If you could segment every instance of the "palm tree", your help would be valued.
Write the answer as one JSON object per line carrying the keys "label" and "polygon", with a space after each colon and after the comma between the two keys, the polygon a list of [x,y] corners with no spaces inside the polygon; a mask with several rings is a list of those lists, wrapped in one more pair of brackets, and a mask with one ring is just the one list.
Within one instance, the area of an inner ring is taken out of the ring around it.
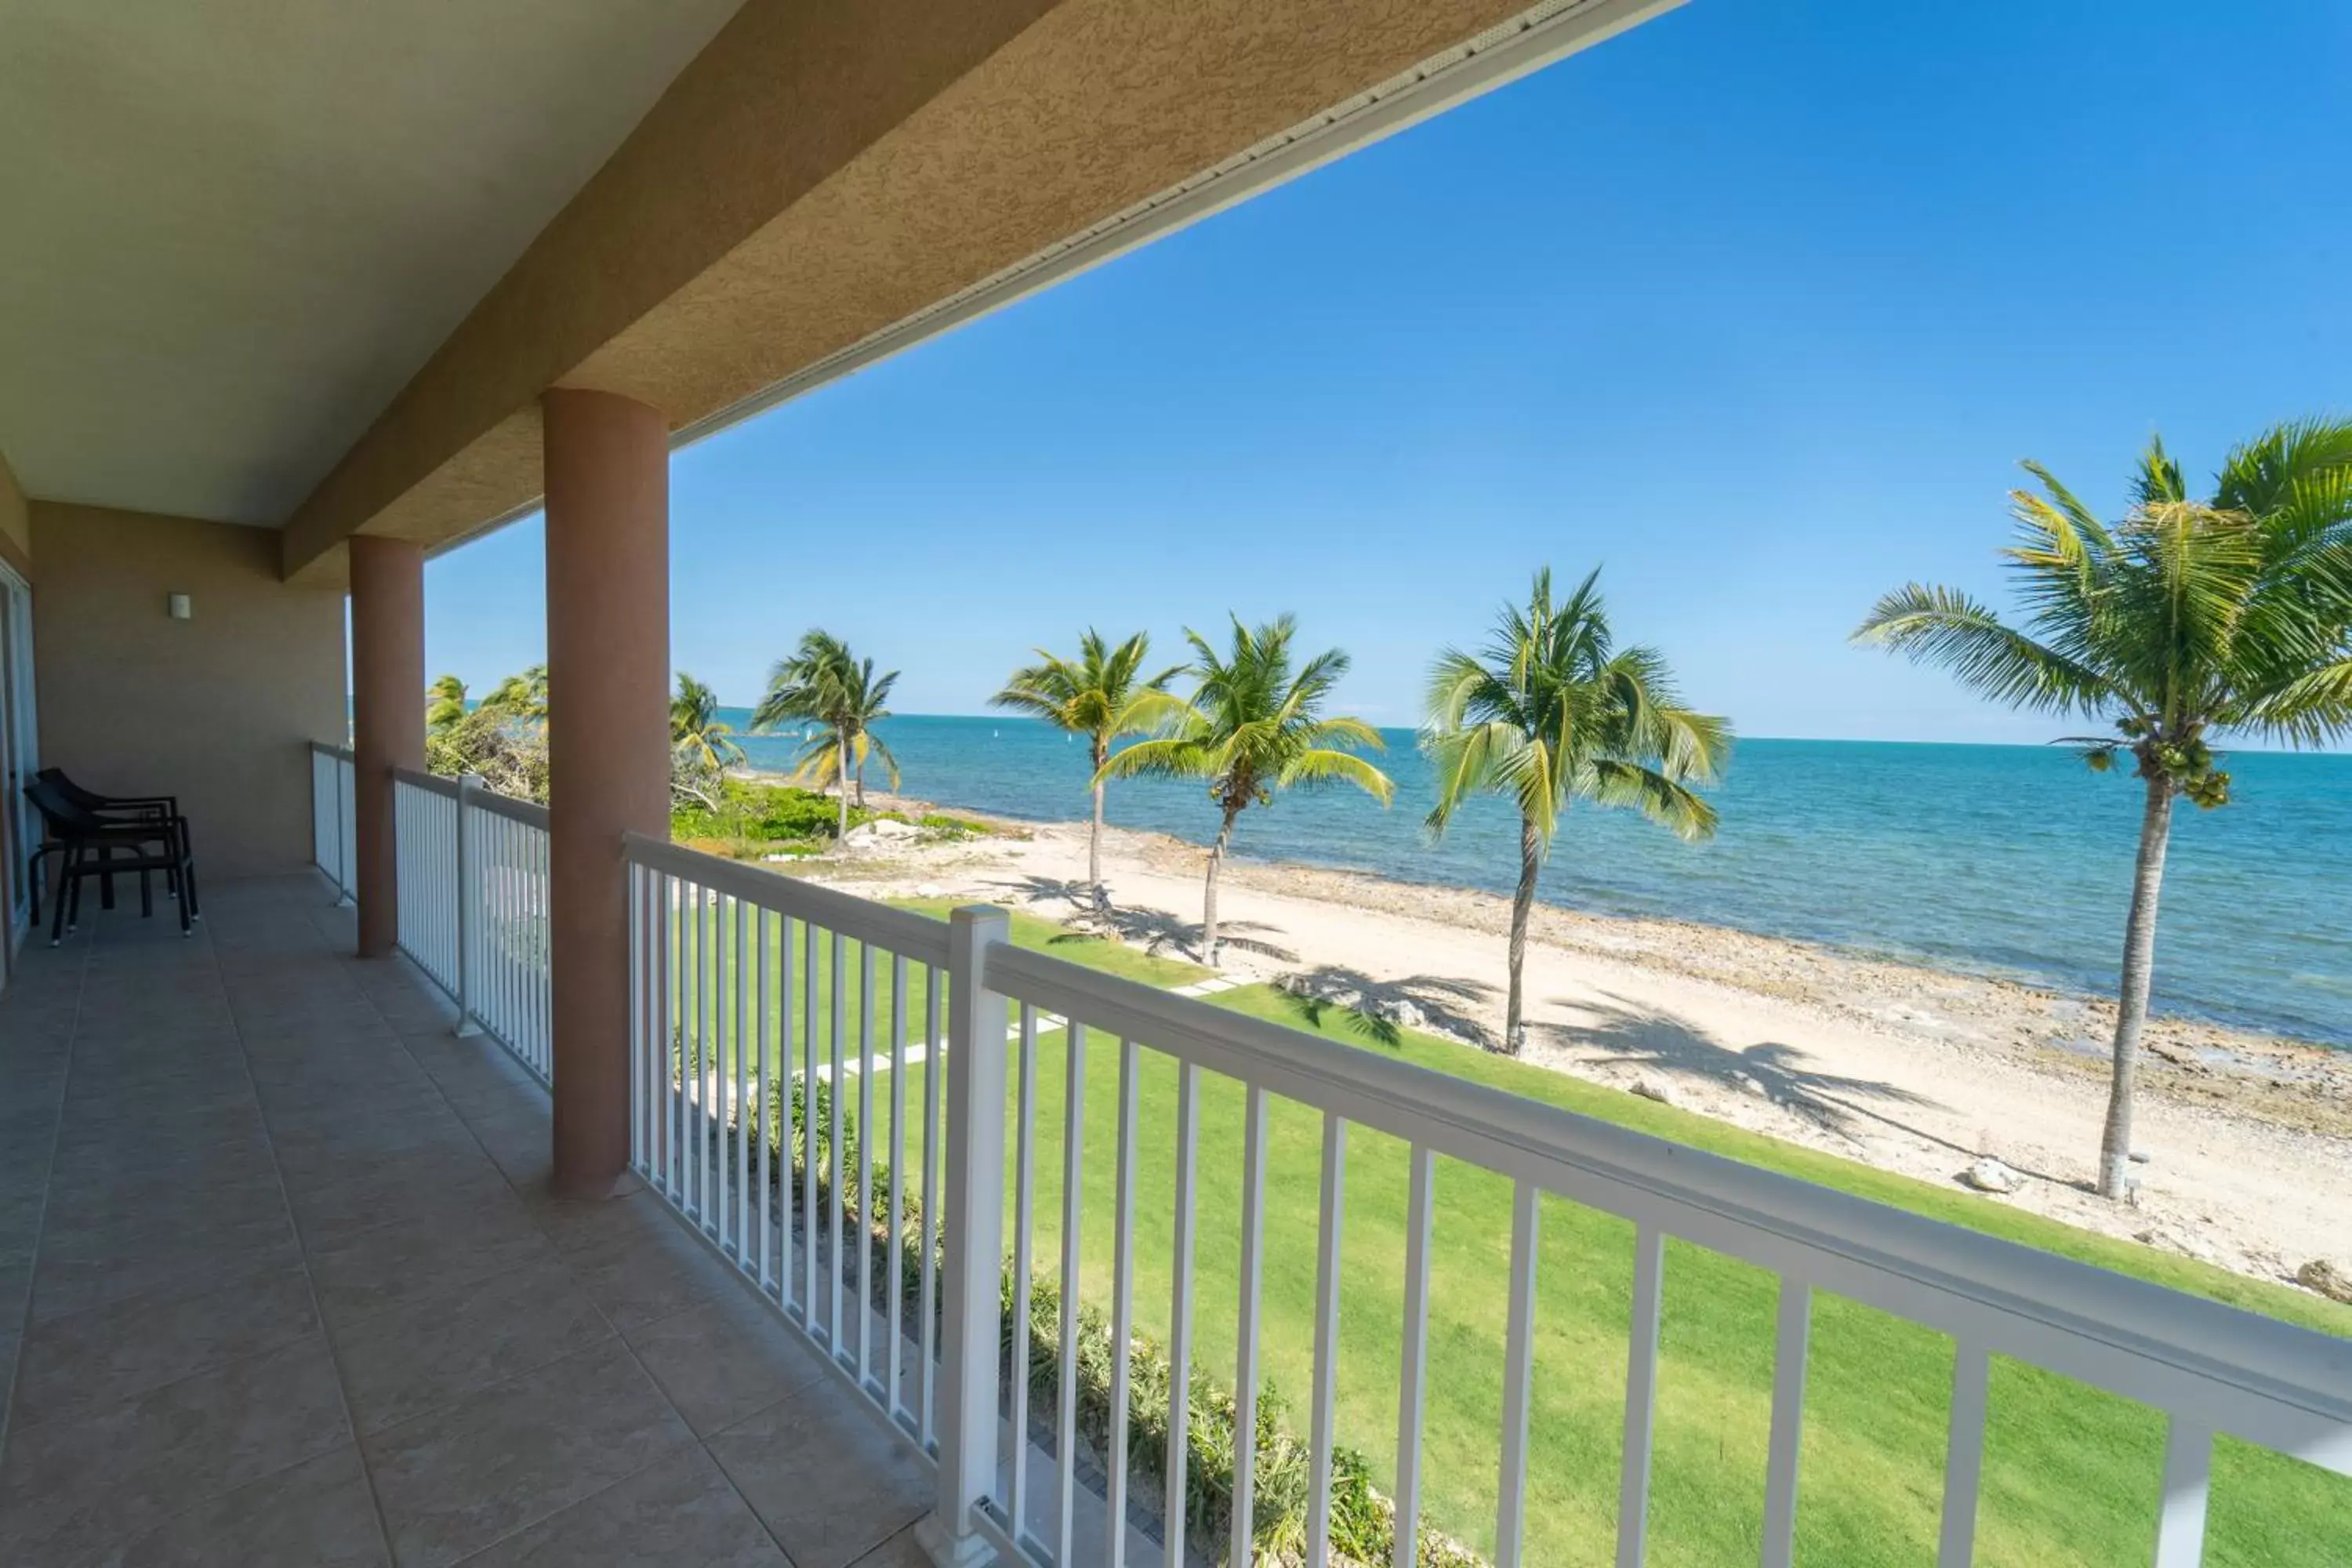
{"label": "palm tree", "polygon": [[1141,670],[1149,651],[1149,634],[1139,632],[1113,648],[1097,630],[1082,635],[1078,658],[1071,660],[1034,648],[1038,663],[1014,670],[1004,688],[989,700],[992,705],[1034,715],[1068,733],[1087,735],[1090,742],[1092,816],[1089,837],[1088,877],[1097,911],[1108,906],[1101,868],[1101,840],[1104,823],[1105,784],[1100,773],[1117,740],[1158,730],[1181,715],[1184,706],[1164,689],[1182,669],[1175,666],[1145,679]]}
{"label": "palm tree", "polygon": [[1508,986],[1504,1049],[1516,1056],[1525,1046],[1523,967],[1528,924],[1539,868],[1549,853],[1563,815],[1578,798],[1603,806],[1631,806],[1689,841],[1707,837],[1716,828],[1716,810],[1690,786],[1717,776],[1732,739],[1727,721],[1684,708],[1662,658],[1647,647],[1617,647],[1593,572],[1564,603],[1554,605],[1549,568],[1537,572],[1527,605],[1506,606],[1482,655],[1445,649],[1431,669],[1423,743],[1435,772],[1437,798],[1426,822],[1433,834],[1442,834],[1466,798],[1486,792],[1511,797],[1520,816],[1520,857],[1507,952]]}
{"label": "palm tree", "polygon": [[778,661],[772,669],[767,690],[752,717],[755,732],[800,722],[823,725],[829,733],[814,738],[799,757],[794,778],[822,789],[832,784],[840,789],[837,837],[846,837],[853,772],[860,780],[868,752],[880,755],[895,788],[899,777],[894,756],[869,727],[888,715],[885,701],[899,672],[876,675],[872,659],[858,660],[844,641],[819,628],[805,633],[793,655]]}
{"label": "palm tree", "polygon": [[426,727],[429,734],[443,734],[464,719],[467,713],[467,689],[465,683],[454,674],[445,674],[435,680],[427,689]]}
{"label": "palm tree", "polygon": [[2309,421],[2279,425],[2229,452],[2209,499],[2189,497],[2179,465],[2152,439],[2132,480],[2130,508],[2120,521],[2106,524],[2039,464],[2023,465],[2042,489],[2011,492],[2018,541],[2003,552],[2026,610],[2021,629],[1958,590],[1910,584],[1882,598],[1854,636],[1950,671],[1966,687],[2020,709],[2105,721],[2115,733],[2067,738],[2100,773],[2127,754],[2145,790],[2133,892],[2126,929],[2098,1190],[2111,1199],[2125,1195],[2138,1047],[2147,1011],[2160,887],[2176,797],[2210,809],[2229,802],[2231,776],[2217,767],[2211,742],[2227,731],[2251,734],[2294,747],[2324,744],[2352,732],[2352,421]]}
{"label": "palm tree", "polygon": [[548,717],[549,672],[546,663],[533,665],[520,674],[505,677],[480,706],[523,723],[544,723]]}
{"label": "palm tree", "polygon": [[669,707],[672,747],[699,771],[717,773],[744,762],[744,752],[734,737],[732,726],[716,719],[719,704],[714,689],[681,669],[677,676],[677,690]]}
{"label": "palm tree", "polygon": [[1172,714],[1168,734],[1139,742],[1111,755],[1097,772],[1097,780],[1149,774],[1207,780],[1209,796],[1221,812],[1221,825],[1206,864],[1201,952],[1213,967],[1218,961],[1217,878],[1241,813],[1252,805],[1269,805],[1281,789],[1335,782],[1349,783],[1386,805],[1392,795],[1392,781],[1351,748],[1385,749],[1379,732],[1358,717],[1325,717],[1321,710],[1350,663],[1343,650],[1327,649],[1295,668],[1291,650],[1296,618],[1286,615],[1253,629],[1233,616],[1230,653],[1222,657],[1207,638],[1188,628],[1186,636],[1195,657],[1184,671],[1199,682],[1193,696]]}

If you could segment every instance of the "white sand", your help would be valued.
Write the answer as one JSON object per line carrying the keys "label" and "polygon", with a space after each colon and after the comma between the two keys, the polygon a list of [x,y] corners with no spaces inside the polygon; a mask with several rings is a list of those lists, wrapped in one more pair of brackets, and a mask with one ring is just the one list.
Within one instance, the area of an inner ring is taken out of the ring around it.
{"label": "white sand", "polygon": [[[2109,1205],[2090,1193],[2106,1094],[2105,1041],[2113,1013],[2102,1003],[1699,925],[1601,919],[1539,907],[1527,966],[1530,1059],[1620,1088],[1644,1075],[1670,1081],[1675,1103],[1729,1122],[1943,1184],[1983,1153],[1998,1157],[2025,1178],[2009,1203],[2277,1280],[2311,1258],[2352,1255],[2352,1055],[2168,1019],[2151,1030],[2135,1142],[2150,1154],[2137,1206]],[[1507,900],[1293,866],[1229,862],[1221,894],[1228,972],[1265,978],[1305,970],[1370,999],[1410,999],[1441,1030],[1491,1040],[1502,1032]],[[1061,889],[1085,877],[1086,832],[1077,826],[1037,827],[1026,837],[892,852],[887,859],[809,862],[803,869],[828,880],[873,880],[877,894],[924,890],[1015,902],[1061,919],[1073,911]],[[1133,930],[1188,956],[1201,912],[1200,850],[1160,837],[1114,831],[1106,846],[1106,880]]]}

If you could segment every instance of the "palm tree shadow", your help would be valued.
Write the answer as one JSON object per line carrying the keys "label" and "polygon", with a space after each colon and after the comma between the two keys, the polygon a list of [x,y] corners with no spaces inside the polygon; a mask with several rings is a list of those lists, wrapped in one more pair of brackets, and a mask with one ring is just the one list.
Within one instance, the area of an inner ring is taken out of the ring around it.
{"label": "palm tree shadow", "polygon": [[[1201,962],[1202,924],[1153,910],[1118,906],[1096,907],[1090,882],[1031,875],[1000,884],[1030,901],[1062,901],[1073,908],[1072,929],[1050,940],[1055,944],[1112,938],[1139,947],[1157,957],[1173,952]],[[1219,945],[1280,962],[1295,962],[1297,953],[1258,933],[1276,933],[1280,929],[1260,922],[1228,920],[1219,921]]]}
{"label": "palm tree shadow", "polygon": [[1484,1048],[1491,1047],[1491,1034],[1470,1009],[1496,995],[1493,985],[1445,976],[1420,974],[1382,981],[1346,965],[1326,964],[1286,974],[1275,984],[1288,1008],[1311,1028],[1321,1030],[1328,1019],[1336,1019],[1349,1030],[1389,1050],[1399,1048],[1406,1026],[1455,1038]]}
{"label": "palm tree shadow", "polygon": [[[1734,1091],[1754,1094],[1828,1132],[1853,1139],[1863,1123],[1874,1123],[1950,1150],[1972,1161],[1981,1153],[1892,1113],[1904,1108],[1937,1105],[1934,1100],[1887,1081],[1813,1071],[1802,1066],[1807,1053],[1786,1043],[1767,1041],[1741,1049],[1727,1047],[1684,1022],[1606,992],[1614,1005],[1596,1006],[1585,1002],[1555,997],[1552,1005],[1590,1015],[1593,1021],[1577,1026],[1531,1025],[1557,1045],[1604,1051],[1617,1060],[1650,1065],[1665,1074],[1706,1081]],[[2081,1182],[2045,1172],[2018,1167],[2024,1173],[2058,1184],[2080,1187]]]}

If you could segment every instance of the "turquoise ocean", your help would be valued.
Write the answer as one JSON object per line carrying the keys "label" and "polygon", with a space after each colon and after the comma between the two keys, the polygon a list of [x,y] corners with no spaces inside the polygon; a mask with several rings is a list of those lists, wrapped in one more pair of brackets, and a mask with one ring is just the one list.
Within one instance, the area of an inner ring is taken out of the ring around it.
{"label": "turquoise ocean", "polygon": [[[1743,740],[1715,796],[1722,825],[1712,841],[1689,846],[1630,814],[1578,808],[1564,826],[1538,887],[1545,901],[1594,913],[1674,918],[1826,943],[1866,953],[2092,993],[2114,986],[2136,844],[2140,786],[2124,774],[2095,775],[2064,748]],[[2229,756],[2237,798],[2228,808],[2177,814],[2159,927],[2156,1005],[2163,1010],[2352,1047],[2352,755],[2239,752]],[[1360,870],[1399,880],[1507,892],[1515,875],[1517,821],[1502,801],[1477,801],[1437,843],[1423,831],[1433,786],[1411,731],[1390,731],[1384,765],[1398,785],[1389,810],[1349,790],[1290,794],[1243,818],[1237,854]],[[1088,770],[1084,744],[1020,719],[904,716],[879,726],[912,796],[1007,816],[1053,822],[1084,818]],[[1215,814],[1198,784],[1139,779],[1111,787],[1110,821],[1206,843]],[[790,737],[745,736],[753,765],[781,770],[798,747]]]}

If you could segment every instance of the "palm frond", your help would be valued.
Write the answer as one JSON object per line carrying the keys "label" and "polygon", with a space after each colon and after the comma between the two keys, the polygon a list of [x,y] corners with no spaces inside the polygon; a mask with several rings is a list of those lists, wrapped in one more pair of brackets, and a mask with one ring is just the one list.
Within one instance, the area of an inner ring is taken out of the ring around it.
{"label": "palm frond", "polygon": [[2095,713],[2114,689],[2101,674],[2000,622],[1989,608],[1958,591],[1914,584],[1882,597],[1853,636],[1856,642],[1883,646],[1919,662],[1943,666],[1963,685],[1998,700],[2048,711]]}

